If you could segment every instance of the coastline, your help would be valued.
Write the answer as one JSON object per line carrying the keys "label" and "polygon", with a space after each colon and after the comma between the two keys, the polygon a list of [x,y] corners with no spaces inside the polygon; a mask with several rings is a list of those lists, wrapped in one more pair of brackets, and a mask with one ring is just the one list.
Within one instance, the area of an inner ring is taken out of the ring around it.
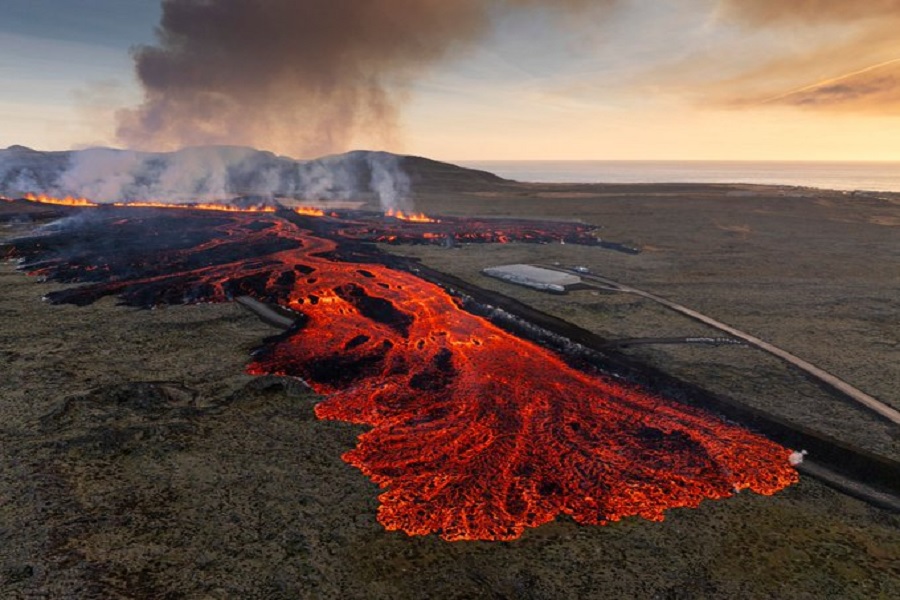
{"label": "coastline", "polygon": [[791,188],[873,193],[888,192],[900,193],[900,161],[783,161],[649,160],[585,160],[563,161],[533,160],[515,161],[493,160],[469,161],[450,161],[466,167],[492,172],[507,179],[529,183],[634,184],[741,184],[782,186]]}

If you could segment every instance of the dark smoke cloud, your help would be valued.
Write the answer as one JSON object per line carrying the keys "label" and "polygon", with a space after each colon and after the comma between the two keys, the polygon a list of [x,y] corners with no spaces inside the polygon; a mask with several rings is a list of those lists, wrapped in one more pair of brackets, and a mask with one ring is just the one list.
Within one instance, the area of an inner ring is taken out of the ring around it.
{"label": "dark smoke cloud", "polygon": [[570,0],[164,0],[157,45],[138,47],[134,52],[136,72],[145,93],[140,107],[119,111],[118,138],[131,147],[157,150],[204,144],[244,144],[305,157],[343,150],[358,131],[389,144],[395,135],[399,108],[410,83],[429,66],[482,38],[490,30],[493,20],[508,11],[537,7],[555,13],[604,4],[610,1]]}

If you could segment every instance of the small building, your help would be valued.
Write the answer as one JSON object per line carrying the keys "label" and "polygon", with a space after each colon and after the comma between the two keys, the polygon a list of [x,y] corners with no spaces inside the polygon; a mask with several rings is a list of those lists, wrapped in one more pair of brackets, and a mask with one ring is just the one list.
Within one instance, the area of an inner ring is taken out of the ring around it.
{"label": "small building", "polygon": [[485,268],[481,271],[485,275],[503,280],[507,282],[532,288],[547,292],[561,294],[565,293],[571,288],[581,283],[581,278],[576,275],[551,269],[525,264],[512,264]]}

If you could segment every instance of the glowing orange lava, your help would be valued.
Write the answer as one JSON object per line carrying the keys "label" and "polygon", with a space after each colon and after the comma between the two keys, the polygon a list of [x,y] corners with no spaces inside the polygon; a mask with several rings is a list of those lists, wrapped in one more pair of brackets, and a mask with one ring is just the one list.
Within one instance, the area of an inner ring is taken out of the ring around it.
{"label": "glowing orange lava", "polygon": [[[19,239],[19,252],[37,261],[52,280],[94,282],[48,294],[49,300],[86,304],[111,293],[138,307],[167,302],[225,301],[239,294],[288,306],[302,315],[297,329],[266,346],[249,366],[248,373],[299,376],[326,398],[315,407],[317,416],[371,426],[342,458],[360,469],[383,489],[377,518],[388,529],[415,535],[436,533],[446,540],[509,540],[564,513],[583,524],[603,524],[632,515],[660,521],[668,508],[697,506],[704,499],[723,499],[743,489],[771,495],[799,479],[789,460],[791,451],[742,427],[619,381],[574,369],[554,352],[519,338],[466,311],[443,289],[407,273],[358,258],[340,260],[341,236],[328,240],[278,217],[266,215],[199,215],[177,220],[162,213],[133,219],[108,214],[106,223],[88,222],[80,226],[97,228],[74,238],[69,232],[49,233],[33,243]],[[77,246],[77,263],[59,258]],[[173,235],[181,247],[167,246],[162,234]],[[89,242],[102,236],[107,236],[92,255]]]}
{"label": "glowing orange lava", "polygon": [[[508,540],[563,513],[584,524],[602,524],[633,515],[660,521],[668,508],[697,506],[701,500],[724,498],[744,489],[769,495],[798,480],[789,462],[789,449],[695,409],[572,369],[552,352],[520,339],[462,310],[445,291],[413,276],[376,265],[336,263],[309,255],[332,250],[334,243],[304,236],[303,266],[311,275],[288,292],[288,305],[308,318],[301,333],[282,341],[247,369],[252,374],[273,373],[300,376],[327,399],[315,407],[319,418],[343,420],[373,427],[344,458],[384,488],[377,518],[387,529],[416,534],[438,533],[446,540]],[[280,257],[288,266],[301,258],[292,252]]]}
{"label": "glowing orange lava", "polygon": [[114,203],[113,206],[122,207],[142,207],[163,208],[204,210],[241,213],[272,213],[276,211],[275,206],[262,205],[247,207],[238,207],[233,205],[218,203],[169,203],[157,201],[131,201]]}
{"label": "glowing orange lava", "polygon": [[58,205],[81,207],[99,206],[97,204],[85,198],[68,196],[62,197],[55,197],[42,194],[37,194],[29,193],[25,195],[25,199],[36,203]]}
{"label": "glowing orange lava", "polygon": [[304,216],[319,217],[325,216],[325,212],[320,209],[312,207],[306,207],[302,206],[294,209],[296,213]]}
{"label": "glowing orange lava", "polygon": [[[276,213],[276,207],[267,205],[260,205],[248,207],[240,207],[228,204],[218,203],[176,203],[157,201],[131,201],[111,203],[112,206],[121,207],[140,207],[205,210],[241,213]],[[79,207],[98,207],[103,205],[85,198],[68,196],[58,197],[41,194],[28,193],[23,197],[27,200],[38,203]]]}
{"label": "glowing orange lava", "polygon": [[416,223],[438,223],[441,221],[429,217],[422,213],[410,213],[408,214],[402,211],[391,209],[384,214],[388,217],[390,217],[405,221]]}
{"label": "glowing orange lava", "polygon": [[[178,208],[196,210],[215,210],[223,212],[250,213],[272,213],[277,210],[274,206],[261,205],[246,207],[241,207],[213,202],[203,202],[187,204],[180,204],[172,202],[162,202],[154,200],[136,200],[132,202],[112,202],[111,206],[139,208]],[[63,206],[75,206],[82,207],[103,205],[84,198],[76,198],[71,196],[57,197],[44,194],[30,194],[25,194],[25,200],[42,204],[55,204]]]}

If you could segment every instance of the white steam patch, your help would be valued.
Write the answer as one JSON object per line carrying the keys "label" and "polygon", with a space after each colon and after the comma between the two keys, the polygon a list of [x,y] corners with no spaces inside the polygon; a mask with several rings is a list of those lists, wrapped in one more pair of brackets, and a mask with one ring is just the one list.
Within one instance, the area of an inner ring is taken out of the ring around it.
{"label": "white steam patch", "polygon": [[[35,178],[34,173],[27,170],[20,170],[10,187],[14,190],[31,190],[40,187]],[[1,165],[0,169],[2,169]]]}
{"label": "white steam patch", "polygon": [[[124,200],[123,191],[131,185],[145,158],[134,152],[100,148],[94,148],[72,153],[69,169],[62,173],[55,190],[33,190],[40,192],[89,198],[96,202],[116,202]],[[134,198],[143,200],[147,198]]]}
{"label": "white steam patch", "polygon": [[101,148],[69,152],[38,152],[19,146],[0,151],[0,193],[18,197],[28,192],[60,196],[83,197],[98,203],[152,201],[172,203],[225,202],[250,199],[255,202],[292,201],[326,206],[333,201],[377,202],[383,210],[412,210],[410,180],[402,168],[402,157],[382,152],[352,152],[309,161],[300,161],[249,148],[228,146],[191,147],[173,153],[149,153]]}
{"label": "white steam patch", "polygon": [[367,156],[371,174],[370,187],[377,195],[382,207],[386,210],[391,209],[408,211],[412,209],[411,205],[407,206],[410,195],[410,180],[399,166],[397,157],[389,154],[371,154]]}
{"label": "white steam patch", "polygon": [[144,178],[146,183],[139,188],[136,195],[152,196],[152,199],[174,199],[181,202],[222,200],[241,195],[256,195],[270,197],[274,195],[275,189],[261,187],[256,194],[251,189],[241,190],[239,181],[231,182],[230,169],[244,163],[254,151],[243,148],[188,148],[175,153],[170,160],[166,161],[155,177],[149,176]]}
{"label": "white steam patch", "polygon": [[789,461],[792,466],[797,466],[803,462],[805,456],[809,453],[805,450],[800,451],[793,451],[789,457]]}

